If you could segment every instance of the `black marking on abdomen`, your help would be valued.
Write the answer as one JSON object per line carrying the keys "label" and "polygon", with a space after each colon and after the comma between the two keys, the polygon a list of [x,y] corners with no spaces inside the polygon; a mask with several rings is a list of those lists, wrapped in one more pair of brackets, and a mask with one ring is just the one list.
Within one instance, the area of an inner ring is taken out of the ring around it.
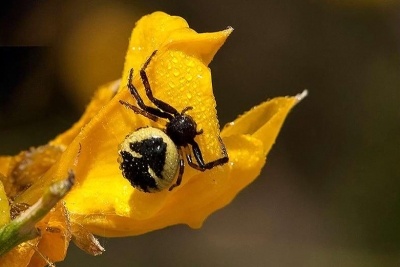
{"label": "black marking on abdomen", "polygon": [[155,174],[158,178],[163,179],[161,172],[162,173],[165,163],[166,151],[167,145],[162,138],[157,137],[154,137],[130,144],[130,149],[140,155],[142,157],[134,157],[131,153],[124,151],[120,152],[123,160],[120,167],[125,178],[129,180],[132,186],[141,188],[145,192],[149,192],[149,189],[153,189],[158,190],[157,185],[155,180],[149,172],[149,168],[152,169]]}

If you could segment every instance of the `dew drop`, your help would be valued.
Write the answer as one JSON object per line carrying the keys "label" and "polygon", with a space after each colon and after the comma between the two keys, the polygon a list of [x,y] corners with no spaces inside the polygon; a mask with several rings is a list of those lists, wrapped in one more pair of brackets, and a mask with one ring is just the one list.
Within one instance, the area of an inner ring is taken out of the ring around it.
{"label": "dew drop", "polygon": [[186,66],[191,67],[195,66],[194,65],[194,61],[192,60],[186,60],[185,62]]}
{"label": "dew drop", "polygon": [[174,82],[170,81],[169,84],[170,87],[172,88],[176,87],[175,86]]}
{"label": "dew drop", "polygon": [[178,61],[178,60],[175,56],[172,60],[173,63],[177,63]]}
{"label": "dew drop", "polygon": [[178,69],[176,68],[174,68],[173,73],[174,76],[178,76],[180,73]]}
{"label": "dew drop", "polygon": [[186,78],[189,82],[190,81],[192,80],[192,75],[188,74],[187,73]]}
{"label": "dew drop", "polygon": [[228,128],[235,125],[235,122],[231,122],[226,124],[225,123],[224,128]]}

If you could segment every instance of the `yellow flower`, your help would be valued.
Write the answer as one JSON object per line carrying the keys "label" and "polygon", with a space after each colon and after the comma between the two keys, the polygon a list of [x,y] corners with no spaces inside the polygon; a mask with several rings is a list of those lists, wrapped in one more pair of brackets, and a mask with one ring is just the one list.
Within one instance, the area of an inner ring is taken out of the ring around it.
{"label": "yellow flower", "polygon": [[[40,198],[44,189],[54,181],[63,178],[70,168],[75,171],[76,183],[64,200],[71,226],[84,226],[73,234],[80,236],[80,231],[89,231],[95,234],[108,237],[137,235],[175,224],[186,224],[193,228],[199,228],[207,217],[213,212],[229,203],[239,191],[254,180],[259,174],[288,112],[299,101],[301,97],[280,97],[261,104],[226,126],[220,134],[212,88],[210,68],[206,67],[232,31],[232,28],[213,33],[197,33],[189,27],[184,19],[159,12],[141,18],[131,35],[121,82],[113,82],[99,89],[81,119],[69,130],[52,140],[43,150],[38,158],[50,158],[55,161],[36,170],[35,180],[28,179],[31,183],[29,188],[22,192],[14,192],[16,202],[32,204]],[[171,191],[166,190],[156,193],[144,193],[133,188],[122,175],[117,161],[119,144],[124,140],[125,136],[140,127],[149,126],[164,128],[163,122],[155,123],[120,104],[121,100],[137,105],[126,86],[129,70],[134,69],[133,83],[148,106],[153,104],[147,99],[138,71],[154,50],[159,50],[146,70],[154,96],[168,103],[179,111],[191,105],[193,109],[187,112],[194,118],[203,133],[195,138],[207,163],[223,156],[219,140],[220,135],[225,144],[230,158],[228,163],[203,172],[197,171],[186,165],[182,184]],[[15,179],[11,182],[7,181],[16,165],[22,160],[9,157],[0,157],[0,174],[6,177],[2,180],[9,192],[15,191]],[[33,165],[42,164],[42,160],[33,160]],[[51,153],[62,150],[56,157]],[[69,241],[68,235],[64,233],[64,240]]]}

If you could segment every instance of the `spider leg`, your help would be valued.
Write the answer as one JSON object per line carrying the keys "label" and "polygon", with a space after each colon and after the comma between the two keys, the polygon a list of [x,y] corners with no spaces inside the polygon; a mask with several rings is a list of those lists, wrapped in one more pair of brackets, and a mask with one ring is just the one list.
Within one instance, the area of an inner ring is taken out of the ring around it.
{"label": "spider leg", "polygon": [[229,158],[227,153],[226,148],[222,141],[220,137],[219,136],[219,141],[221,145],[221,148],[224,156],[216,160],[206,163],[204,162],[201,151],[197,143],[193,140],[190,144],[191,145],[194,156],[198,164],[194,163],[190,154],[187,154],[186,156],[189,166],[190,166],[195,169],[200,171],[204,171],[208,169],[212,169],[214,167],[218,165],[222,165],[228,162]]}
{"label": "spider leg", "polygon": [[156,122],[158,121],[158,117],[152,114],[151,114],[144,110],[140,109],[137,107],[129,103],[122,100],[119,100],[119,102],[127,108],[132,110],[137,114],[139,114],[148,118]]}
{"label": "spider leg", "polygon": [[181,149],[178,150],[179,156],[179,164],[180,162],[179,168],[179,172],[178,177],[175,184],[172,185],[169,189],[169,191],[172,191],[173,189],[181,184],[182,178],[184,171],[184,162]]}
{"label": "spider leg", "polygon": [[[172,115],[155,108],[145,105],[137,90],[134,86],[132,82],[133,74],[133,67],[130,71],[128,79],[127,87],[129,88],[130,92],[136,100],[138,105],[142,109],[146,112],[155,116],[170,120],[174,117]],[[141,113],[140,113],[140,114],[144,115]]]}
{"label": "spider leg", "polygon": [[187,111],[192,110],[193,110],[193,107],[192,106],[188,106],[184,108],[181,113],[182,115],[186,113]]}
{"label": "spider leg", "polygon": [[203,168],[202,168],[194,162],[193,162],[192,158],[190,154],[186,154],[186,158],[189,165],[191,167],[199,171],[205,172],[204,171],[207,169]]}
{"label": "spider leg", "polygon": [[148,78],[146,73],[146,69],[148,66],[151,60],[155,55],[157,51],[156,49],[147,60],[140,71],[140,75],[142,80],[142,82],[145,88],[146,94],[150,101],[154,103],[155,107],[156,106],[164,112],[169,113],[174,115],[178,115],[179,114],[177,110],[173,107],[166,103],[154,97],[152,92]]}

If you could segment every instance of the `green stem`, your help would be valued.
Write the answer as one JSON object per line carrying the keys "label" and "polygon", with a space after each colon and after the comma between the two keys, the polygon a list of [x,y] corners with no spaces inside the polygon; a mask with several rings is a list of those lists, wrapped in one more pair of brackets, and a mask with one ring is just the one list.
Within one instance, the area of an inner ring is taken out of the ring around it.
{"label": "green stem", "polygon": [[35,226],[37,222],[39,222],[69,191],[74,183],[75,174],[70,170],[66,179],[51,184],[42,197],[33,205],[18,217],[7,224],[0,228],[0,257],[22,242],[38,237],[41,234]]}

